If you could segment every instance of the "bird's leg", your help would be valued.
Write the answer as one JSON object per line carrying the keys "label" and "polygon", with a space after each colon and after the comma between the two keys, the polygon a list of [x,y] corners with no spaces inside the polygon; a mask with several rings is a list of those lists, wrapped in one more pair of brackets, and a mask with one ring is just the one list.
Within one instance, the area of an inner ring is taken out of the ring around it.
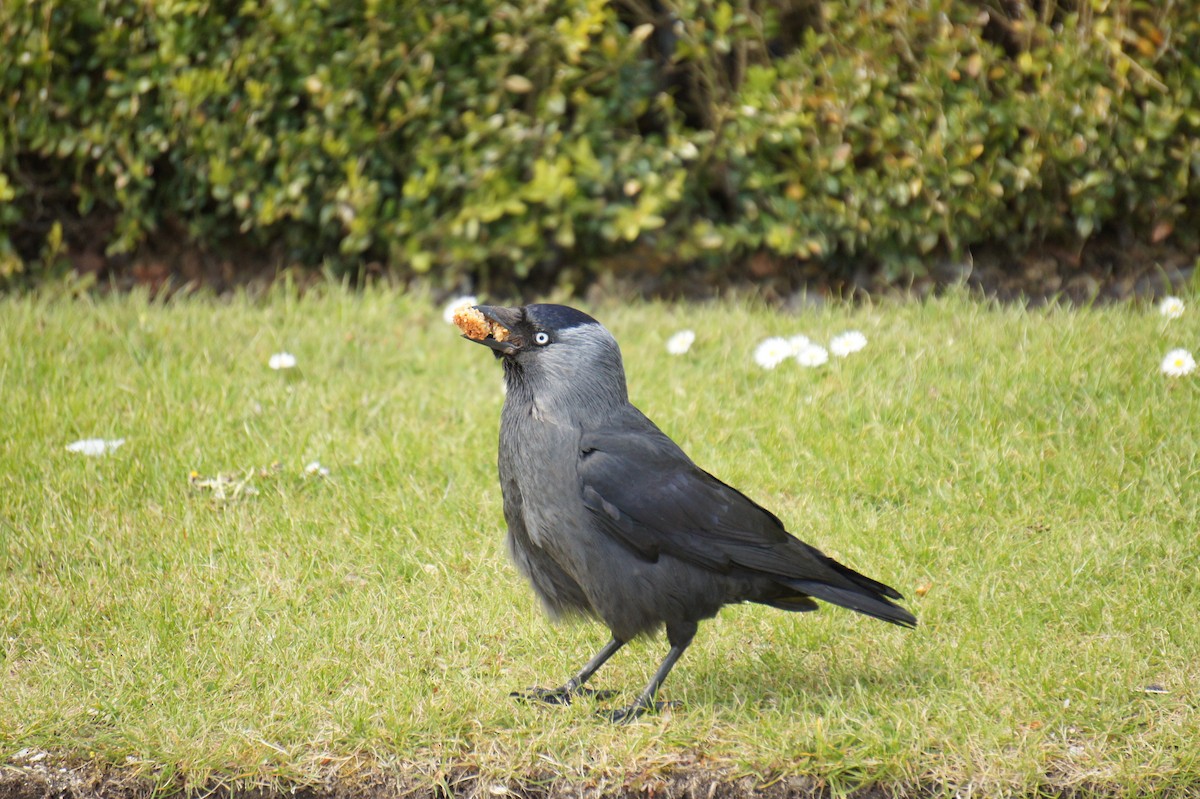
{"label": "bird's leg", "polygon": [[635,720],[648,710],[661,710],[676,703],[655,701],[656,693],[678,660],[690,644],[698,626],[693,622],[667,627],[667,635],[671,648],[646,687],[636,700],[630,705],[607,714],[614,723],[625,723]]}
{"label": "bird's leg", "polygon": [[528,692],[513,692],[511,696],[525,700],[535,700],[553,704],[570,704],[573,697],[582,694],[594,696],[601,699],[607,698],[613,694],[609,691],[597,691],[585,688],[585,684],[602,665],[626,643],[614,637],[574,676],[561,687],[554,689],[533,688]]}
{"label": "bird's leg", "polygon": [[599,668],[617,652],[626,642],[613,637],[582,669],[562,687],[569,693],[578,693]]}

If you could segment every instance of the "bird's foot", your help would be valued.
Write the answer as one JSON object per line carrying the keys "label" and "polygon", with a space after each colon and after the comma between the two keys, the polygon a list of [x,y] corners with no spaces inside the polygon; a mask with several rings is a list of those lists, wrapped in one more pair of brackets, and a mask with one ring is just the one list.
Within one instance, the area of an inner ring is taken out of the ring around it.
{"label": "bird's foot", "polygon": [[610,711],[604,711],[599,714],[616,724],[622,724],[631,723],[649,711],[659,712],[680,707],[682,703],[678,700],[666,701],[656,701],[648,704],[639,700],[626,707]]}
{"label": "bird's foot", "polygon": [[523,692],[512,692],[510,696],[524,702],[539,702],[557,705],[569,705],[576,696],[586,696],[601,700],[607,699],[615,695],[615,691],[593,689],[585,686],[565,686],[553,689],[548,689],[535,687]]}

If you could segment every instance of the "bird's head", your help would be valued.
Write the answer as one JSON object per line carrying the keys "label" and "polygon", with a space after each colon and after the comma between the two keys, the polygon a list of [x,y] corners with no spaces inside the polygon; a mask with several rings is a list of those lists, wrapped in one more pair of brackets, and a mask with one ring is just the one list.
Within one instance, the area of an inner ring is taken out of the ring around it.
{"label": "bird's head", "polygon": [[543,401],[559,396],[583,395],[594,400],[606,398],[627,401],[625,380],[620,350],[614,338],[600,323],[586,313],[567,306],[550,304],[533,304],[520,307],[478,306],[460,311],[454,319],[466,338],[489,347],[498,359],[503,359],[508,389],[524,388],[534,393]]}

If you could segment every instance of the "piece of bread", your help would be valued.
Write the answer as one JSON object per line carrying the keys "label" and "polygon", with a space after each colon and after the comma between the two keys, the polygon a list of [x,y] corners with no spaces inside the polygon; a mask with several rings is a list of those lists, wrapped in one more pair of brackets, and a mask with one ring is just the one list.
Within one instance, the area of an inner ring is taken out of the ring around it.
{"label": "piece of bread", "polygon": [[469,338],[479,341],[486,339],[489,335],[498,342],[504,342],[509,336],[509,330],[490,320],[474,307],[470,306],[463,306],[456,311],[453,316],[453,323]]}

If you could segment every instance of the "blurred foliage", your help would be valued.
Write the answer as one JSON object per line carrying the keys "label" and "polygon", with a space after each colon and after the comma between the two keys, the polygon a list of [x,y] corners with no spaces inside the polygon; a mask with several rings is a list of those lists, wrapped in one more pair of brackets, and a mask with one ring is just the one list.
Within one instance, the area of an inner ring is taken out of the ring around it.
{"label": "blurred foliage", "polygon": [[281,261],[352,271],[376,261],[403,275],[435,273],[439,282],[522,279],[533,272],[582,283],[629,253],[667,268],[700,263],[719,273],[763,252],[787,264],[873,264],[893,277],[922,274],[933,258],[957,257],[983,241],[1017,250],[1045,240],[1082,241],[1103,229],[1195,245],[1200,216],[1200,0],[963,1],[822,0],[449,0],[444,3],[306,0],[8,0],[0,6],[0,103],[0,281],[52,272],[82,250],[120,259],[158,235],[178,236],[208,248],[272,252]]}

